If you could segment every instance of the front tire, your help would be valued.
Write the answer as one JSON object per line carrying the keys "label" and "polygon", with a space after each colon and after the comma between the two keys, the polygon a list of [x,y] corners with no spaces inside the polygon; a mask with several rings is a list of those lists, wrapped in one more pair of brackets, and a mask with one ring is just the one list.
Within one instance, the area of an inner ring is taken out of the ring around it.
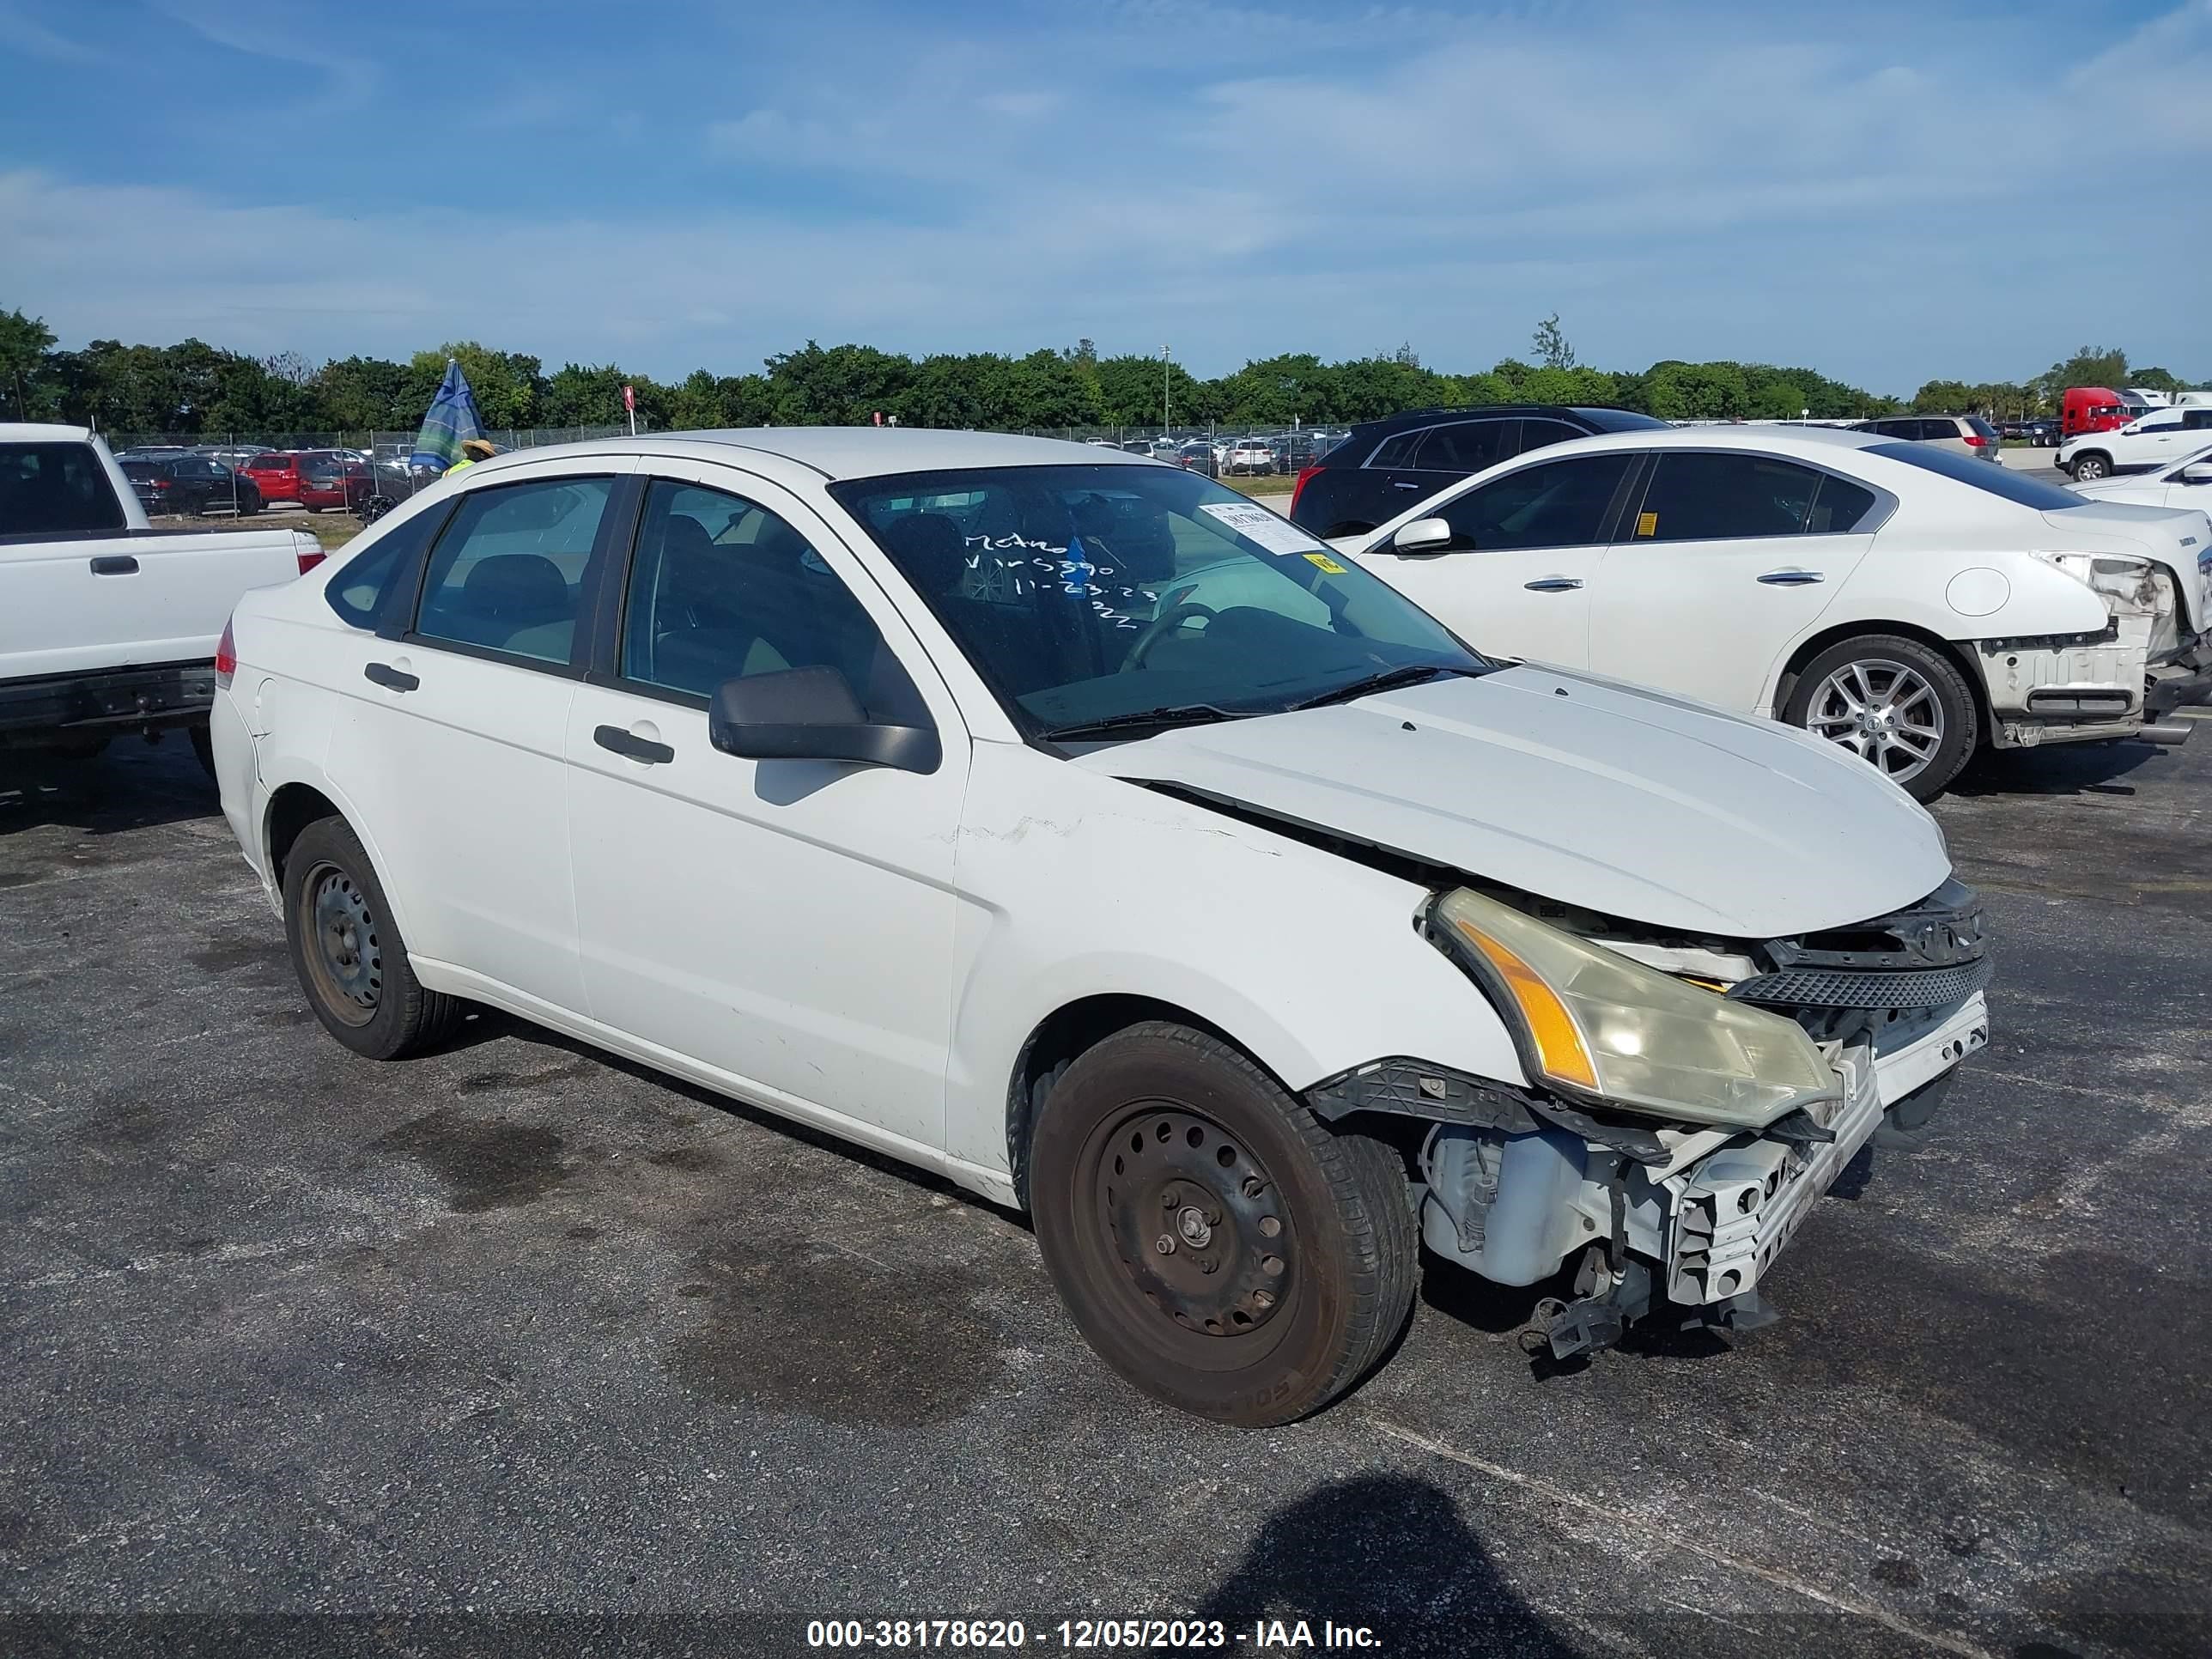
{"label": "front tire", "polygon": [[1922,802],[1932,800],[1948,787],[1976,750],[1981,738],[1979,708],[1962,674],[1947,655],[1905,636],[1869,635],[1840,642],[1815,656],[1801,671],[1784,710],[1786,721],[1856,753]]}
{"label": "front tire", "polygon": [[2077,456],[2072,465],[2070,475],[2075,483],[2093,482],[2110,477],[2111,465],[2108,458],[2100,453],[2091,453]]}
{"label": "front tire", "polygon": [[1085,1339],[1111,1368],[1139,1389],[1187,1413],[1239,1427],[1279,1425],[1315,1412],[1353,1385],[1375,1364],[1405,1324],[1413,1295],[1418,1244],[1404,1169],[1397,1153],[1379,1140],[1334,1133],[1243,1054],[1210,1035],[1157,1021],[1117,1033],[1079,1056],[1050,1091],[1032,1140],[1030,1199],[1046,1267]]}
{"label": "front tire", "polygon": [[356,1053],[376,1060],[398,1059],[434,1044],[458,1023],[466,1006],[460,1000],[424,988],[416,979],[372,864],[356,834],[341,817],[319,819],[300,833],[284,863],[285,927],[293,964],[314,1014],[334,1038]]}

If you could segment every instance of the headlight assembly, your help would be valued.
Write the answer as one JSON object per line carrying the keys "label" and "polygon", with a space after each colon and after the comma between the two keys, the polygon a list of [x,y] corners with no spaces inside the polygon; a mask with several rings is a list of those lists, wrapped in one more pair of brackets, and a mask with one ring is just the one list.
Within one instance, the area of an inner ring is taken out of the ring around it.
{"label": "headlight assembly", "polygon": [[1470,889],[1446,893],[1432,908],[1433,922],[1447,947],[1487,987],[1512,1025],[1531,1077],[1575,1095],[1669,1118],[1725,1126],[1762,1127],[1797,1107],[1839,1097],[1838,1080],[1802,1028],[1785,1018],[1716,994],[1547,925]]}

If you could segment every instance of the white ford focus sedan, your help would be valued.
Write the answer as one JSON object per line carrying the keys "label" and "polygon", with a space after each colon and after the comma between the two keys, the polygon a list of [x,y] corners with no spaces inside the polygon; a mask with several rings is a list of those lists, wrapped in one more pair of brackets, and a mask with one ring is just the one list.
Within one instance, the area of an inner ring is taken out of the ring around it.
{"label": "white ford focus sedan", "polygon": [[1926,444],[1822,428],[1735,426],[1604,434],[1557,445],[1472,476],[1374,531],[1334,544],[1486,652],[1598,672],[1799,726],[1861,756],[1921,800],[1941,793],[1979,749],[2133,737],[2179,744],[2191,729],[2164,714],[2212,696],[2212,526],[2203,514],[2103,501]]}
{"label": "white ford focus sedan", "polygon": [[1051,441],[936,432],[790,429],[631,439],[501,456],[415,500],[308,579],[247,597],[222,641],[213,744],[227,817],[282,916],[302,989],[325,1029],[358,1054],[393,1060],[439,1041],[469,1002],[485,1004],[918,1164],[1032,1215],[1046,1262],[1079,1326],[1111,1366],[1155,1396],[1223,1422],[1276,1424],[1318,1407],[1380,1360],[1409,1313],[1419,1244],[1495,1281],[1553,1291],[1538,1310],[1556,1352],[1603,1346],[1637,1318],[1747,1324],[1766,1316],[1756,1287],[1844,1163],[1882,1127],[1909,1137],[1987,1031],[1981,914],[1924,811],[1843,751],[1795,732],[1559,670],[1491,664],[1390,588],[1274,515],[1189,471]]}

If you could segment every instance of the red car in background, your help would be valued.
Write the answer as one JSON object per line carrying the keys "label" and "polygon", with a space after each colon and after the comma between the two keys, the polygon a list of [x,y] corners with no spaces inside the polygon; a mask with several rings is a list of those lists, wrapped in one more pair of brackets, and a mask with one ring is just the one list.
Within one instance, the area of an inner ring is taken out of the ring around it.
{"label": "red car in background", "polygon": [[238,471],[253,482],[265,502],[300,501],[301,452],[274,452],[252,458]]}
{"label": "red car in background", "polygon": [[312,514],[332,508],[358,512],[369,497],[378,493],[373,469],[355,453],[337,451],[307,451],[296,454],[298,487],[295,498]]}

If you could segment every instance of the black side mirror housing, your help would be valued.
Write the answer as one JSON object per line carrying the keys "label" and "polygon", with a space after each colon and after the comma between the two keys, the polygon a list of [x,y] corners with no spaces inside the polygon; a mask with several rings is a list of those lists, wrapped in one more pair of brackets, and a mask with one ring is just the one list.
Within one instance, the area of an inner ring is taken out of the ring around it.
{"label": "black side mirror housing", "polygon": [[894,725],[871,720],[843,673],[832,666],[808,666],[725,680],[716,690],[708,709],[708,738],[716,750],[744,758],[842,761],[925,774],[933,773],[942,763],[942,746],[934,726]]}

